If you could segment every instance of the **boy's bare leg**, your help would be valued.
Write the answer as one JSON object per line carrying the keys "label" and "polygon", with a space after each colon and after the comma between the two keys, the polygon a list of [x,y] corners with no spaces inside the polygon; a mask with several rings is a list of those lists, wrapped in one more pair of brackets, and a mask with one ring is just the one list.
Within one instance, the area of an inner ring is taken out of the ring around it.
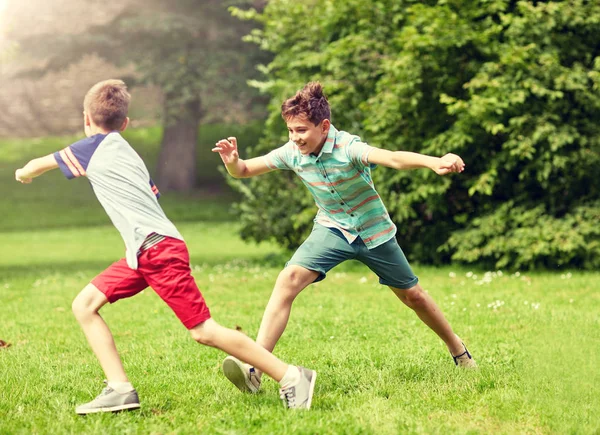
{"label": "boy's bare leg", "polygon": [[276,281],[275,286],[263,315],[256,342],[266,349],[272,352],[285,329],[289,320],[292,304],[299,293],[305,288],[316,280],[320,273],[295,265],[290,265],[281,271]]}
{"label": "boy's bare leg", "polygon": [[[312,401],[317,373],[310,369],[288,365],[280,360],[267,350],[242,333],[222,326],[211,318],[190,330],[192,337],[200,343],[220,349],[229,354],[224,363],[233,357],[238,360],[235,364],[242,362],[249,364],[267,374],[281,384],[280,395],[287,408],[302,408],[309,409]],[[241,386],[228,377],[241,391],[246,391],[245,383]]]}
{"label": "boy's bare leg", "polygon": [[73,312],[77,320],[81,326],[85,335],[105,374],[107,381],[112,382],[129,382],[127,378],[112,335],[106,323],[98,312],[108,301],[105,295],[92,284],[88,284],[78,295],[74,300],[72,306]]}
{"label": "boy's bare leg", "polygon": [[255,367],[268,375],[278,382],[280,382],[286,373],[288,365],[277,358],[269,351],[255,342],[247,336],[240,332],[222,326],[212,319],[210,319],[191,329],[190,332],[193,338],[200,343],[217,348],[238,359]]}
{"label": "boy's bare leg", "polygon": [[410,308],[414,310],[418,317],[428,326],[444,341],[452,355],[458,355],[464,352],[464,347],[460,340],[453,331],[449,323],[431,296],[427,293],[418,284],[410,289],[401,289],[390,287],[399,299]]}

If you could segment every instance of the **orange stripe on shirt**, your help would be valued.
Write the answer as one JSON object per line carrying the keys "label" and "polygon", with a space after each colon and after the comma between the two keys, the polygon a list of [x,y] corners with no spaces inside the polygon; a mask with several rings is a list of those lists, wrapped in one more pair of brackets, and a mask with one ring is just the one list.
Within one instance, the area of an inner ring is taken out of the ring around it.
{"label": "orange stripe on shirt", "polygon": [[366,243],[374,239],[382,236],[394,230],[394,227],[389,227],[389,228],[374,235],[363,240]]}
{"label": "orange stripe on shirt", "polygon": [[357,172],[356,174],[349,178],[340,179],[340,180],[333,182],[309,182],[307,183],[311,186],[317,186],[328,185],[335,186],[340,184],[346,182],[353,180],[359,177],[360,173]]}
{"label": "orange stripe on shirt", "polygon": [[86,173],[82,166],[69,147],[68,147],[64,149],[67,155],[73,164],[78,170],[81,175],[85,176],[87,174]]}
{"label": "orange stripe on shirt", "polygon": [[335,144],[335,148],[342,148],[349,144],[353,139],[353,137],[348,138],[348,139],[341,143],[337,143]]}
{"label": "orange stripe on shirt", "polygon": [[75,177],[79,177],[80,175],[79,171],[77,169],[72,163],[66,153],[64,149],[59,152],[59,154],[64,162]]}
{"label": "orange stripe on shirt", "polygon": [[351,208],[350,211],[352,212],[356,210],[368,202],[372,201],[378,198],[378,196],[376,195],[374,195],[367,198],[361,202],[357,205]]}

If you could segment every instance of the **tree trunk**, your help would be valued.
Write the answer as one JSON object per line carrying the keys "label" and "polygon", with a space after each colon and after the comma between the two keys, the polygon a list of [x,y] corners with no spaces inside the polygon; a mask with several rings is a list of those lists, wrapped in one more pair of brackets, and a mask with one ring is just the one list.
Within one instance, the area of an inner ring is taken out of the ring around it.
{"label": "tree trunk", "polygon": [[[199,121],[201,117],[200,100],[196,99],[180,106],[177,111],[168,107],[170,96],[166,95],[167,120],[164,130],[158,162],[156,183],[160,191],[188,191],[194,188],[196,183],[196,153]],[[171,112],[173,116],[167,116]]]}

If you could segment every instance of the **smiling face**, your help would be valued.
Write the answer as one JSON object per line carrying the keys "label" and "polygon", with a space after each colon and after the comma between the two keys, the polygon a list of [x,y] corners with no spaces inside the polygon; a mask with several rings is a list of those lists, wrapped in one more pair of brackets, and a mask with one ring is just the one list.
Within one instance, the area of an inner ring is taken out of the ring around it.
{"label": "smiling face", "polygon": [[330,126],[330,121],[325,119],[315,126],[312,122],[307,119],[305,115],[289,117],[286,121],[290,140],[296,144],[303,155],[307,155],[311,154],[318,155],[324,144],[328,134]]}

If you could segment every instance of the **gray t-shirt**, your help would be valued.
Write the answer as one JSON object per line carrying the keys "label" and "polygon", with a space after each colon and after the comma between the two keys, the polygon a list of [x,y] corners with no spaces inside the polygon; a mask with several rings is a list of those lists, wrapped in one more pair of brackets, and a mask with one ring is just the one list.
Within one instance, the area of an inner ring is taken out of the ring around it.
{"label": "gray t-shirt", "polygon": [[173,224],[166,216],[157,200],[160,195],[150,176],[144,163],[136,152],[118,132],[112,132],[108,134],[100,134],[81,140],[54,154],[55,159],[64,175],[69,179],[86,176],[89,181],[96,196],[125,242],[127,264],[133,269],[137,269],[137,253],[147,236],[154,233],[183,240],[181,235]]}

